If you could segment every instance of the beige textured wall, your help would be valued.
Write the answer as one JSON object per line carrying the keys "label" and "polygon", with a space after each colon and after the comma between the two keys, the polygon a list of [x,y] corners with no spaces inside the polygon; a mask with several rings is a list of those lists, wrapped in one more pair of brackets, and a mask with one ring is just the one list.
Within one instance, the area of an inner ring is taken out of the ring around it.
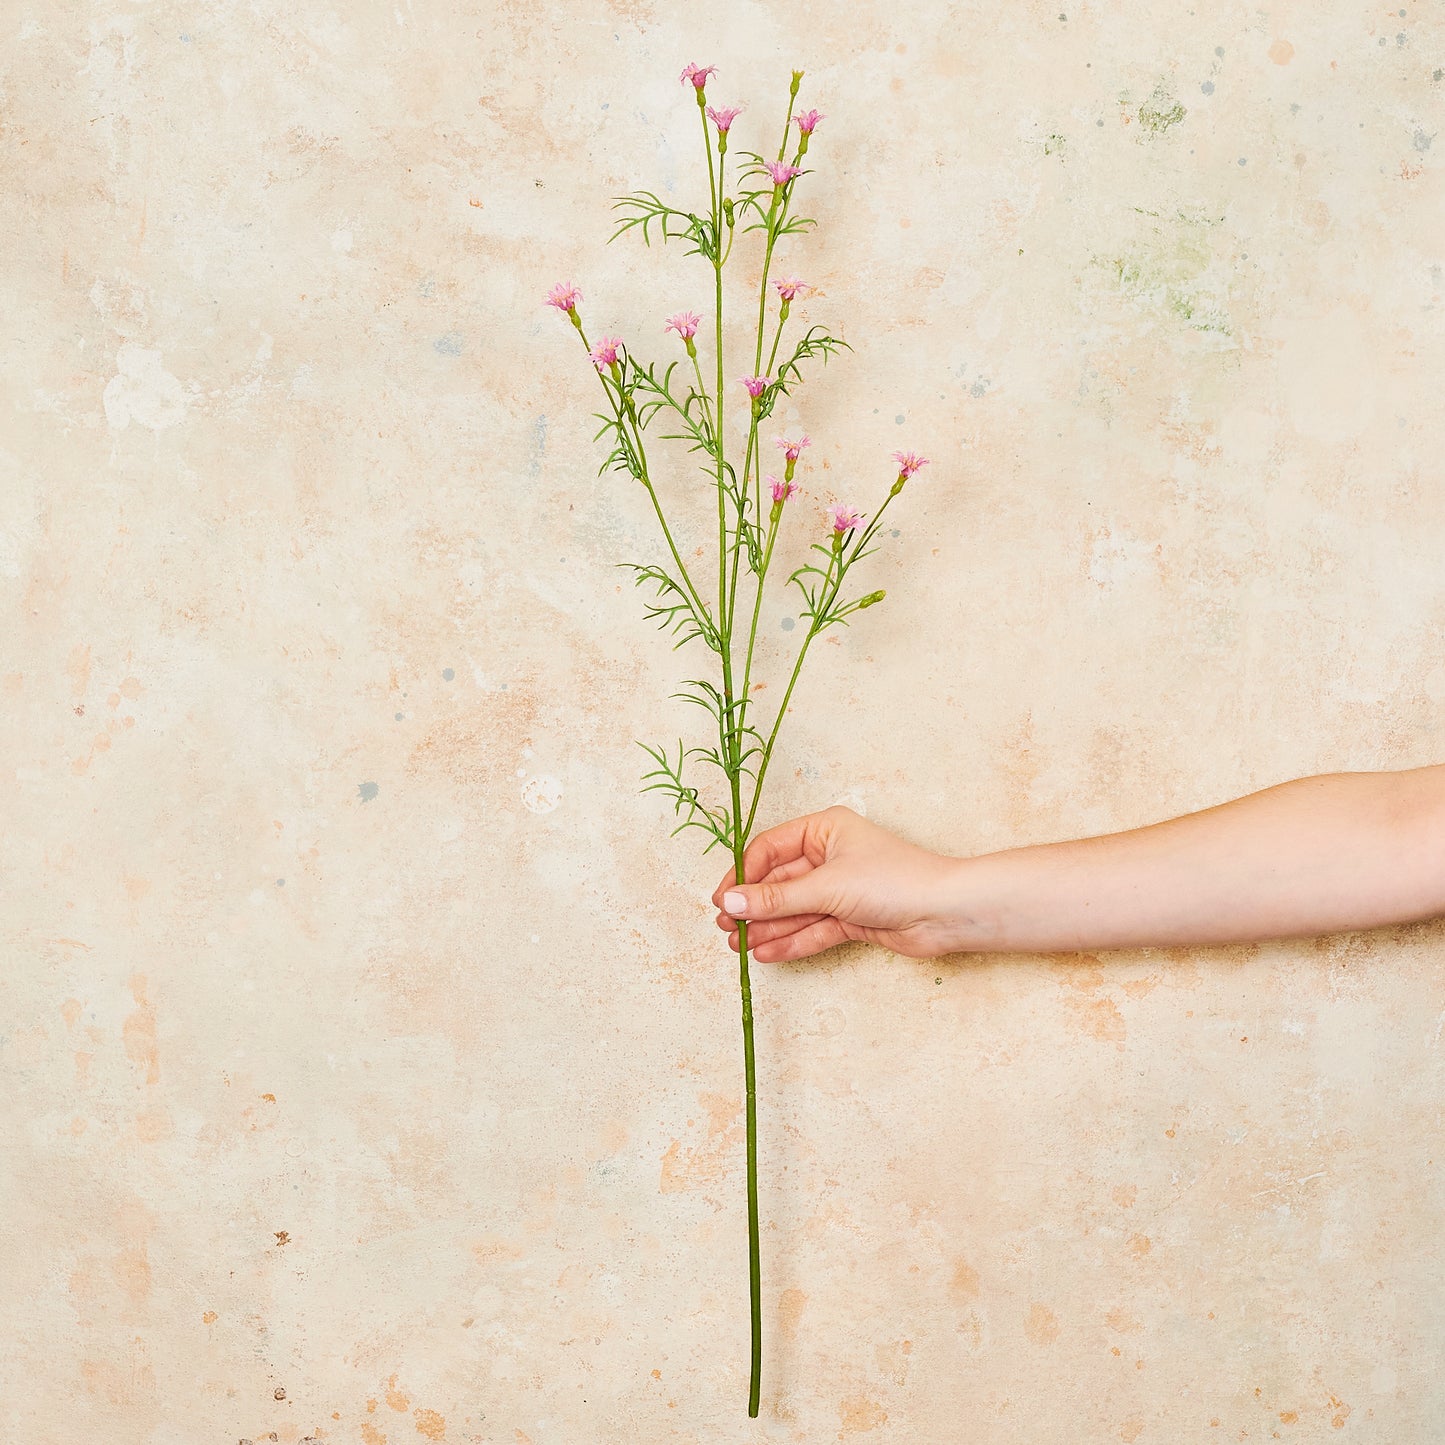
{"label": "beige textured wall", "polygon": [[[15,1445],[486,1442],[1161,1442],[1348,1440],[1420,1445],[1442,1439],[1442,930],[1436,925],[1251,948],[911,962],[855,946],[811,964],[758,970],[766,1346],[763,1418],[745,1420],[747,1308],[736,978],[706,904],[721,864],[667,833],[632,744],[693,725],[667,693],[682,674],[608,564],[656,555],[637,490],[595,475],[594,383],[567,324],[539,303],[555,279],[582,285],[589,322],[666,356],[661,317],[704,296],[700,263],[605,239],[612,196],[638,185],[697,195],[700,160],[684,62],[716,62],[715,99],[749,102],[738,143],[772,135],[792,66],[824,114],[804,195],[821,226],[783,261],[819,288],[801,309],[853,343],[784,412],[818,439],[800,475],[813,516],[835,495],[872,507],[900,444],[935,458],[898,504],[900,537],[867,564],[890,600],[822,647],[785,736],[765,822],[845,800],[913,839],[962,854],[1143,824],[1310,772],[1415,766],[1445,758],[1445,600],[1441,600],[1442,14],[1433,4],[811,3],[546,5],[9,0],[0,10],[4,424],[0,434],[4,936],[1,1437]],[[765,623],[772,670],[789,642],[777,603]]]}

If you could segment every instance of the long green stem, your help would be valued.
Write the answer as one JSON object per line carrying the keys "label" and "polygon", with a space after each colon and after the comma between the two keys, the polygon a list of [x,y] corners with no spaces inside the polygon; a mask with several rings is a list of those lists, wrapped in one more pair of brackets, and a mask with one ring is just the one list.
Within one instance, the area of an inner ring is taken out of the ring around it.
{"label": "long green stem", "polygon": [[[763,784],[780,728],[810,644],[818,629],[814,625],[805,636],[763,752],[754,786],[753,797],[744,828],[744,832],[750,835],[757,808],[761,798]],[[841,580],[840,576],[830,595],[834,595]]]}
{"label": "long green stem", "polygon": [[[764,583],[770,564],[778,529],[777,523],[778,517],[771,518],[761,570],[759,574],[744,665],[743,680],[743,695],[746,699],[749,695],[751,663],[753,658]],[[773,510],[776,514],[779,509],[775,506]]]}
{"label": "long green stem", "polygon": [[[761,1321],[759,1223],[757,1171],[756,1078],[751,992],[749,972],[746,922],[739,919],[739,960],[744,1044],[750,1297],[751,1307],[751,1363],[748,1412],[751,1419],[759,1414],[761,1363]],[[734,852],[736,881],[742,883],[744,876],[741,845]],[[732,785],[736,811],[739,799],[736,773]]]}
{"label": "long green stem", "polygon": [[[697,92],[708,162],[714,244],[716,364],[716,447],[719,526],[719,619],[724,705],[720,721],[720,744],[730,783],[733,863],[736,882],[745,882],[744,851],[747,833],[740,828],[741,792],[737,759],[738,745],[734,705],[731,647],[731,614],[729,608],[725,498],[725,456],[723,422],[724,383],[721,225],[722,161],[715,170],[701,91]],[[748,1416],[755,1419],[759,1412],[761,1372],[761,1289],[757,1170],[756,1077],[752,1004],[746,926],[740,927],[739,970],[744,1051],[751,1342]],[[744,519],[739,513],[739,534]]]}

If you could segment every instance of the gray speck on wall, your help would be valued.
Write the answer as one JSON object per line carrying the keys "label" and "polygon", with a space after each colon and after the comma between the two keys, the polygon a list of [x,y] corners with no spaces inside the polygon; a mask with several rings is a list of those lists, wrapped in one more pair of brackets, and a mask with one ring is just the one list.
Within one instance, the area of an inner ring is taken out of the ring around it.
{"label": "gray speck on wall", "polygon": [[781,621],[781,628],[786,631],[790,631],[794,629],[795,625],[795,619],[791,617],[784,617]]}
{"label": "gray speck on wall", "polygon": [[448,667],[442,670],[442,678],[447,681],[452,681],[455,676],[454,668]]}
{"label": "gray speck on wall", "polygon": [[1206,80],[1201,85],[1201,90],[1203,94],[1210,95],[1214,93],[1215,87],[1212,81]]}
{"label": "gray speck on wall", "polygon": [[359,796],[364,803],[372,800],[378,795],[379,789],[378,785],[374,782],[363,782],[358,785]]}
{"label": "gray speck on wall", "polygon": [[433,345],[436,352],[443,355],[455,357],[461,355],[463,348],[463,339],[460,333],[453,331],[445,334],[435,339]]}
{"label": "gray speck on wall", "polygon": [[1421,153],[1430,148],[1434,133],[1426,134],[1422,128],[1414,133],[1413,142],[1414,149]]}

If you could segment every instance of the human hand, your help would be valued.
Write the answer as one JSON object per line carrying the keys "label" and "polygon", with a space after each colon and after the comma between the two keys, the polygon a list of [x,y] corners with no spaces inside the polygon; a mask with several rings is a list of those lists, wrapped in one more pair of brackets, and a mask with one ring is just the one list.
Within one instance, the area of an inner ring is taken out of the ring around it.
{"label": "human hand", "polygon": [[956,873],[958,862],[908,843],[844,806],[837,805],[764,831],[752,839],[744,854],[745,886],[737,887],[731,867],[713,894],[718,926],[728,932],[731,949],[739,949],[738,917],[746,919],[749,952],[762,963],[801,959],[848,940],[868,941],[910,957],[932,957],[950,951],[958,934]]}

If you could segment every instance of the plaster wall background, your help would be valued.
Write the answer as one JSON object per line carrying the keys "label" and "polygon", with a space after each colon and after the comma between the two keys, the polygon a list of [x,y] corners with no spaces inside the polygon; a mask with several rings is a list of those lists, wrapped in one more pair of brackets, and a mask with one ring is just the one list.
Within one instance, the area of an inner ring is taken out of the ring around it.
{"label": "plaster wall background", "polygon": [[[0,1435],[12,1442],[656,1442],[1437,1441],[1443,1436],[1440,925],[1252,947],[908,962],[862,946],[757,973],[766,1347],[762,1419],[749,1423],[740,1055],[735,974],[706,902],[722,866],[667,830],[632,745],[693,726],[669,693],[684,674],[609,564],[656,555],[651,515],[591,442],[596,382],[545,288],[575,279],[589,324],[669,356],[662,317],[705,298],[700,262],[606,238],[612,197],[639,186],[697,195],[701,162],[684,62],[717,63],[714,99],[747,103],[736,145],[773,135],[792,67],[822,112],[802,207],[820,222],[781,262],[817,288],[796,310],[851,341],[778,415],[810,432],[799,518],[837,497],[872,509],[899,445],[934,458],[897,503],[899,537],[867,564],[888,602],[828,635],[784,733],[764,823],[845,801],[918,842],[964,854],[1141,825],[1313,772],[1413,767],[1445,758],[1445,601],[1441,597],[1442,13],[1430,4],[819,4],[110,3],[0,8],[4,428],[0,430],[0,785],[4,923]],[[774,678],[789,643],[776,597],[765,634]]]}

